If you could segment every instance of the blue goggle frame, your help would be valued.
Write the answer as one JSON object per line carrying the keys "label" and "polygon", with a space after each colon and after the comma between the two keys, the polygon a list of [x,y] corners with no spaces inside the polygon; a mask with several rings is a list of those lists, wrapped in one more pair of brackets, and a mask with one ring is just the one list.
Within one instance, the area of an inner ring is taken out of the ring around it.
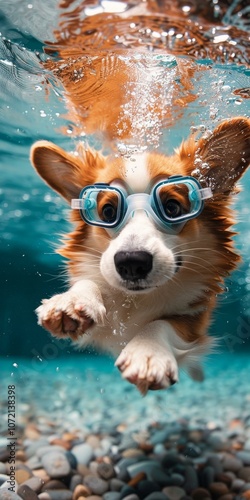
{"label": "blue goggle frame", "polygon": [[[110,184],[99,183],[87,186],[83,188],[78,199],[71,199],[71,208],[80,210],[81,218],[88,224],[105,228],[108,232],[112,231],[116,233],[122,229],[130,216],[133,217],[136,211],[141,210],[145,212],[155,223],[164,232],[175,234],[179,232],[187,221],[198,216],[204,208],[204,200],[212,197],[212,192],[210,188],[202,188],[199,182],[194,177],[188,176],[173,176],[158,182],[154,185],[149,193],[138,193],[128,194],[125,187],[118,181]],[[180,214],[176,217],[169,217],[164,210],[164,205],[161,199],[162,192],[166,186],[183,186],[187,189],[189,208],[188,212]],[[107,195],[116,200],[115,213],[111,221],[103,220],[98,212],[98,208],[100,204],[98,197]]]}

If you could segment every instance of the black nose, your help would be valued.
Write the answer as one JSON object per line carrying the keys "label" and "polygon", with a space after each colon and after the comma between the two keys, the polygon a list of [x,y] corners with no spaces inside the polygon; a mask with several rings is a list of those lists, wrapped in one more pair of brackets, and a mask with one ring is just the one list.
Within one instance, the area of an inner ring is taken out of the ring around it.
{"label": "black nose", "polygon": [[120,276],[125,280],[136,281],[136,280],[145,279],[152,268],[153,256],[149,253],[145,251],[125,252],[122,251],[115,254],[114,259],[116,269]]}

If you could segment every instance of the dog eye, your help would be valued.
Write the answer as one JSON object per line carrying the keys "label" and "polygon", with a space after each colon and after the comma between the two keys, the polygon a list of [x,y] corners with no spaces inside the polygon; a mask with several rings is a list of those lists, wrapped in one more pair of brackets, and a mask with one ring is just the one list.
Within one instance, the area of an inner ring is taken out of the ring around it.
{"label": "dog eye", "polygon": [[115,221],[116,219],[117,212],[117,208],[112,205],[113,204],[107,203],[102,208],[102,216],[104,221],[107,222],[111,223]]}
{"label": "dog eye", "polygon": [[183,210],[182,206],[178,201],[173,199],[168,199],[164,204],[164,210],[167,217],[172,218],[174,219],[183,214]]}

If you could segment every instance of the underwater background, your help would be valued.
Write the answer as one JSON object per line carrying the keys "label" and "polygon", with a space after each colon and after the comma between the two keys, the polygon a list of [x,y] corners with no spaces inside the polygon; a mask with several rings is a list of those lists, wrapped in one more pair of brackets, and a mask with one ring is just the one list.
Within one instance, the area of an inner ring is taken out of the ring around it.
{"label": "underwater background", "polygon": [[[145,29],[138,23],[130,23],[129,29],[119,25],[119,34],[114,35],[115,23],[112,16],[144,6],[146,2],[109,0],[63,1],[59,6],[57,0],[1,0],[0,9],[0,322],[0,409],[2,417],[0,425],[0,499],[69,500],[88,496],[94,499],[118,500],[132,494],[131,500],[147,498],[152,493],[151,500],[220,498],[241,500],[250,498],[250,206],[250,171],[242,178],[242,190],[235,201],[237,216],[235,243],[242,257],[242,263],[226,282],[224,292],[219,298],[210,333],[220,338],[220,348],[206,362],[206,380],[201,384],[193,383],[182,373],[179,384],[166,391],[152,392],[143,399],[134,387],[121,379],[112,358],[93,352],[78,353],[67,341],[57,341],[38,326],[34,311],[43,298],[65,290],[64,260],[53,251],[62,233],[69,230],[67,204],[41,181],[29,163],[29,149],[36,140],[44,139],[52,141],[71,152],[82,135],[73,134],[74,125],[68,118],[63,90],[59,82],[43,65],[48,56],[46,48],[55,42],[55,32],[60,22],[62,31],[69,19],[86,20],[103,13],[110,14],[109,24],[103,24],[100,29],[106,45],[115,38],[120,47],[158,46],[161,42],[168,52],[175,48],[175,53],[197,62],[197,78],[193,81],[195,98],[178,118],[162,134],[160,148],[169,153],[194,129],[202,131],[212,129],[223,119],[234,116],[250,116],[250,8],[244,0],[179,1],[175,2],[148,0],[147,4],[153,15],[154,29]],[[16,464],[19,471],[14,486],[17,497],[8,488],[9,468],[7,394],[10,387],[15,387],[16,407]],[[83,136],[83,140],[101,150],[100,138]],[[157,24],[157,11],[166,15],[163,27]],[[62,467],[55,471],[53,465],[58,459]],[[198,71],[205,66],[207,71]]]}

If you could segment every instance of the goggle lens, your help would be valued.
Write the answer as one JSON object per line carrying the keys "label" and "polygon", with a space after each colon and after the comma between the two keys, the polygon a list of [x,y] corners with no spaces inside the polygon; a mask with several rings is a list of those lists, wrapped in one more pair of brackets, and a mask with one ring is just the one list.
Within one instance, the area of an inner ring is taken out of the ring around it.
{"label": "goggle lens", "polygon": [[140,193],[128,195],[124,188],[105,184],[97,184],[85,187],[82,191],[79,199],[72,200],[71,207],[80,209],[81,216],[88,224],[104,227],[108,229],[121,228],[131,214],[138,210],[145,210],[153,219],[161,229],[167,232],[179,232],[187,220],[197,217],[203,209],[203,200],[212,197],[212,192],[210,188],[202,188],[196,179],[188,176],[184,177],[180,176],[175,176],[159,182],[155,185],[149,194],[144,193]]}

